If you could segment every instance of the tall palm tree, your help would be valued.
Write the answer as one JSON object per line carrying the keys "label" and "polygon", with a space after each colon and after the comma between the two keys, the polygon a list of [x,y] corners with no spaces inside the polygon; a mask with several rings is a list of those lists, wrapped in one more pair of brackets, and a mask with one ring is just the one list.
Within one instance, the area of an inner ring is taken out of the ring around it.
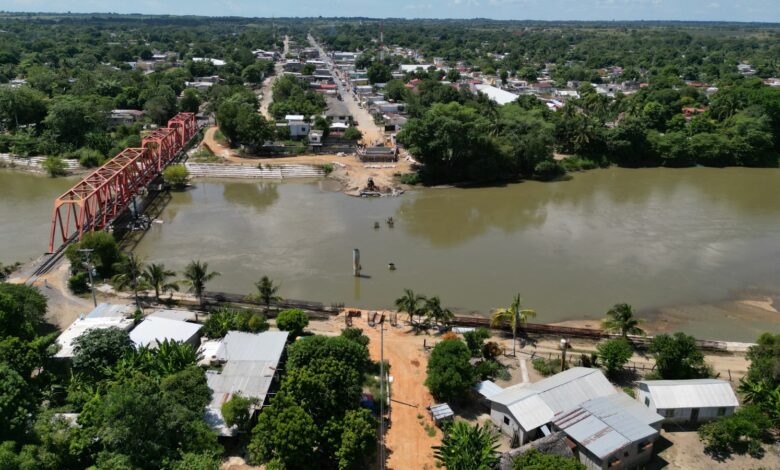
{"label": "tall palm tree", "polygon": [[520,294],[516,294],[511,305],[504,309],[498,309],[492,314],[491,321],[491,327],[499,327],[507,324],[511,327],[513,336],[513,355],[516,355],[516,342],[517,330],[520,325],[526,324],[529,317],[536,317],[536,311],[529,309],[523,309]]}
{"label": "tall palm tree", "polygon": [[267,310],[269,309],[272,302],[276,302],[282,300],[281,296],[276,295],[280,286],[275,284],[268,276],[263,276],[255,285],[258,291],[260,301],[265,304]]}
{"label": "tall palm tree", "polygon": [[215,271],[209,272],[208,267],[208,263],[197,260],[189,263],[186,267],[183,273],[185,278],[182,282],[190,286],[188,290],[193,293],[195,293],[199,300],[201,307],[203,304],[203,300],[202,296],[205,289],[206,283],[221,275],[220,273]]}
{"label": "tall palm tree", "polygon": [[176,275],[175,271],[166,269],[164,264],[157,264],[151,263],[146,269],[142,276],[147,283],[155,290],[155,298],[159,303],[160,297],[160,292],[164,293],[167,291],[178,291],[180,286],[175,282],[168,282],[168,279]]}
{"label": "tall palm tree", "polygon": [[144,265],[143,260],[131,254],[123,257],[119,262],[115,263],[112,269],[116,274],[110,279],[117,289],[122,290],[129,288],[133,291],[136,305],[140,310],[140,305],[138,295],[139,290],[147,286],[143,279]]}
{"label": "tall palm tree", "polygon": [[631,305],[624,303],[620,303],[613,306],[607,313],[607,317],[602,321],[602,325],[605,330],[611,333],[620,333],[625,339],[629,334],[634,335],[644,336],[646,332],[638,326],[642,321],[634,316],[634,311]]}
{"label": "tall palm tree", "polygon": [[449,325],[454,318],[454,314],[449,309],[441,307],[440,299],[438,296],[434,296],[426,299],[424,307],[428,320],[440,324],[445,327]]}
{"label": "tall palm tree", "polygon": [[462,421],[456,421],[447,431],[441,445],[433,447],[435,457],[447,470],[489,470],[495,468],[499,460],[498,451],[498,435],[488,426],[482,427],[478,424],[474,426]]}
{"label": "tall palm tree", "polygon": [[422,316],[425,312],[424,306],[426,299],[424,296],[415,294],[411,289],[405,289],[402,297],[396,299],[395,304],[399,312],[403,312],[409,314],[410,323],[415,324],[414,318],[417,316]]}

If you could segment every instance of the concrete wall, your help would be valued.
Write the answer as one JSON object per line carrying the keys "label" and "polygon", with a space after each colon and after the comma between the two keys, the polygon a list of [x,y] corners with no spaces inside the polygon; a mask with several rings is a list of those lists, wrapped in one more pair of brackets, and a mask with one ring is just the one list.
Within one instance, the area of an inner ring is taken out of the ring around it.
{"label": "concrete wall", "polygon": [[[491,418],[495,425],[500,429],[502,433],[512,438],[516,432],[519,437],[521,445],[528,441],[529,433],[526,433],[509,412],[507,407],[498,403],[492,402],[491,405]],[[505,418],[509,420],[509,424],[506,423]]]}
{"label": "concrete wall", "polygon": [[[589,470],[606,470],[629,469],[640,468],[652,458],[653,453],[653,449],[652,445],[643,449],[639,445],[649,442],[654,443],[658,436],[656,435],[646,441],[633,443],[629,446],[609,456],[602,460],[597,457],[579,445],[577,450],[579,459]],[[614,458],[619,459],[621,464],[611,467],[609,466],[609,462]]]}

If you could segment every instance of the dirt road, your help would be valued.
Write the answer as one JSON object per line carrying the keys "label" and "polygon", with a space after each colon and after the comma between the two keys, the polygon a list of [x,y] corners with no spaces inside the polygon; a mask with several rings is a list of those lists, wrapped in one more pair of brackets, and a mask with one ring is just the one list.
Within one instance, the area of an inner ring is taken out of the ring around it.
{"label": "dirt road", "polygon": [[274,67],[275,71],[274,75],[267,77],[264,81],[262,88],[262,92],[259,110],[262,115],[268,119],[272,119],[269,113],[269,107],[272,102],[272,91],[273,85],[277,78],[283,74],[284,69],[283,67],[286,55],[289,53],[289,37],[285,35],[284,42],[284,46],[282,56],[282,60],[276,63]]}
{"label": "dirt road", "polygon": [[[386,435],[386,468],[392,470],[432,470],[436,468],[432,447],[441,444],[442,432],[434,426],[426,407],[435,402],[424,384],[428,358],[423,348],[424,335],[416,336],[403,326],[393,327],[386,322],[384,338],[384,359],[390,363],[390,375],[392,376],[390,425]],[[365,319],[367,312],[363,312],[363,317],[354,319],[353,326],[361,328],[370,339],[369,348],[372,359],[380,360],[380,335],[379,326],[370,327]],[[318,321],[311,324],[309,330],[322,334],[337,334],[344,326],[344,314],[326,322]],[[426,426],[434,434],[429,436]]]}

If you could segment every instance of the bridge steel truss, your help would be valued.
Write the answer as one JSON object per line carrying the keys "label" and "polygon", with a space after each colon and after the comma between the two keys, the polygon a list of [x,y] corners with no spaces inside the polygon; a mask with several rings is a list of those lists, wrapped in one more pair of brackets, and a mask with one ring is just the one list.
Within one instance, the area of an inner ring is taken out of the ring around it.
{"label": "bridge steel truss", "polygon": [[83,179],[55,200],[50,236],[49,253],[54,252],[56,241],[66,244],[75,239],[80,240],[84,233],[103,229],[115,220],[128,206],[132,199],[142,191],[176,156],[197,132],[197,125],[194,113],[180,113],[168,121],[168,127],[155,130],[143,138],[141,148],[127,148]]}

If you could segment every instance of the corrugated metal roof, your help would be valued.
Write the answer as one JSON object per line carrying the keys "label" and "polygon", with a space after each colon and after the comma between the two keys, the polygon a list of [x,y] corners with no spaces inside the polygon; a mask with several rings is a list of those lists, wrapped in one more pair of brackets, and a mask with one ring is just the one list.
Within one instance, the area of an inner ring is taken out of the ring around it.
{"label": "corrugated metal roof", "polygon": [[87,313],[86,318],[121,318],[129,316],[132,310],[130,306],[126,305],[101,303],[88,314]]}
{"label": "corrugated metal roof", "polygon": [[615,393],[615,389],[599,369],[575,367],[533,384],[521,384],[510,387],[490,398],[490,400],[507,406],[517,422],[526,430],[534,429],[553,420],[556,414],[576,407],[587,400]]}
{"label": "corrugated metal roof", "polygon": [[222,345],[217,354],[220,359],[228,361],[273,361],[278,362],[284,350],[289,333],[284,331],[268,331],[256,334],[236,331],[230,331],[222,341]]}
{"label": "corrugated metal roof", "polygon": [[715,379],[692,379],[690,380],[674,380],[640,381],[640,386],[645,385],[655,404],[658,409],[725,407],[739,406],[738,400],[729,382]]}
{"label": "corrugated metal roof", "polygon": [[587,401],[580,406],[556,418],[554,424],[580,445],[601,459],[605,458],[625,447],[657,435],[658,431],[636,416],[644,416],[647,420],[652,417],[639,414],[637,410],[627,411],[633,408],[633,404],[642,407],[625,394],[621,392],[609,396]]}
{"label": "corrugated metal roof", "polygon": [[158,310],[147,316],[150,317],[157,317],[166,318],[174,320],[185,321],[196,321],[196,313],[192,311],[186,310],[178,310],[164,309],[162,310]]}
{"label": "corrugated metal roof", "polygon": [[202,327],[202,325],[160,317],[148,317],[130,332],[130,339],[138,346],[149,346],[154,347],[165,340],[183,342],[190,341],[198,332]]}
{"label": "corrugated metal roof", "polygon": [[623,392],[615,393],[615,394],[586,401],[580,407],[586,410],[608,424],[628,439],[635,442],[646,438],[656,433],[655,429],[649,426],[663,420],[661,416],[653,412]]}
{"label": "corrugated metal roof", "polygon": [[614,394],[590,400],[581,405],[595,414],[600,416],[614,408],[620,408],[621,411],[627,413],[636,419],[648,425],[652,425],[663,421],[663,417],[648,408],[622,391]]}
{"label": "corrugated metal roof", "polygon": [[217,345],[212,342],[204,343],[200,351],[208,351],[221,360],[227,361],[221,371],[206,371],[207,383],[212,392],[212,399],[206,413],[206,420],[221,436],[232,436],[232,429],[226,425],[221,414],[221,406],[239,392],[246,397],[257,398],[260,403],[264,402],[271,385],[286,344],[288,332],[270,331],[255,334],[232,331]]}
{"label": "corrugated metal roof", "polygon": [[484,398],[489,398],[503,391],[503,388],[499,386],[495,383],[489,380],[485,380],[477,384],[474,388],[474,390],[481,394]]}
{"label": "corrugated metal roof", "polygon": [[433,416],[434,420],[438,421],[439,420],[449,418],[455,415],[447,403],[442,403],[444,404],[439,404],[430,406],[430,410]]}

